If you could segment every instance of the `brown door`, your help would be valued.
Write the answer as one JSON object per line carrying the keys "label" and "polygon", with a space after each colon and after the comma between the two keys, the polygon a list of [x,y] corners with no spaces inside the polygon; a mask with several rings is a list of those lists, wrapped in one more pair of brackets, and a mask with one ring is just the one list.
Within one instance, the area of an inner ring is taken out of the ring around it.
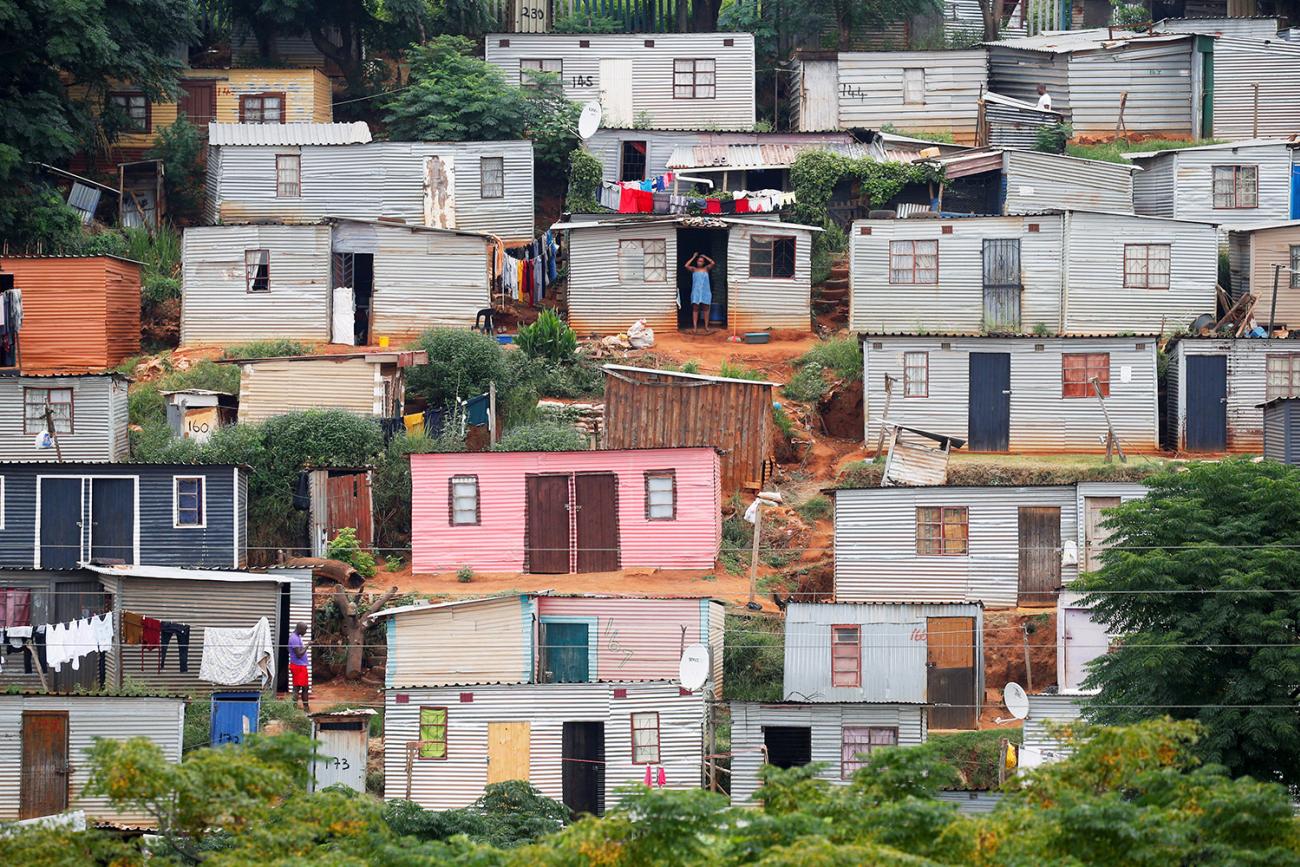
{"label": "brown door", "polygon": [[570,549],[569,520],[569,475],[531,475],[526,478],[527,507],[526,516],[527,556],[526,570],[532,573],[569,573]]}
{"label": "brown door", "polygon": [[327,480],[327,523],[328,537],[333,539],[341,528],[355,528],[359,544],[368,550],[373,544],[373,524],[369,473],[364,472],[331,472]]}
{"label": "brown door", "polygon": [[64,711],[22,711],[22,756],[19,818],[24,819],[56,814],[66,810],[68,805],[69,750],[68,733],[68,713]]}
{"label": "brown door", "polygon": [[575,487],[577,538],[577,572],[618,571],[620,558],[618,526],[617,477],[613,474],[595,474],[580,474],[575,476]]}
{"label": "brown door", "polygon": [[182,80],[181,107],[190,123],[196,126],[202,135],[207,135],[207,124],[215,120],[215,82],[210,80]]}
{"label": "brown door", "polygon": [[1085,506],[1084,567],[1086,571],[1095,571],[1101,567],[1100,554],[1106,549],[1111,530],[1103,526],[1105,518],[1104,511],[1118,506],[1121,501],[1119,497],[1084,497]]}
{"label": "brown door", "polygon": [[1061,562],[1060,507],[1019,507],[1019,530],[1018,604],[1022,606],[1054,606],[1061,583]]}
{"label": "brown door", "polygon": [[929,727],[933,729],[973,729],[976,724],[975,620],[970,617],[929,617],[927,621],[927,700],[929,704]]}

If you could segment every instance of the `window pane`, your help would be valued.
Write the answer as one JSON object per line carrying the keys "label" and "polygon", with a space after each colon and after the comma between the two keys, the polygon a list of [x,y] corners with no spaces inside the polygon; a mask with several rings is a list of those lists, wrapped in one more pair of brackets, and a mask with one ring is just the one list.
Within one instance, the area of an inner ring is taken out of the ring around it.
{"label": "window pane", "polygon": [[504,198],[504,166],[502,157],[481,157],[480,162],[480,185],[482,198]]}
{"label": "window pane", "polygon": [[631,724],[633,739],[633,763],[659,763],[659,715],[656,711],[631,714]]}
{"label": "window pane", "polygon": [[441,759],[446,758],[447,722],[447,708],[422,707],[420,711],[419,738],[421,742],[419,758],[432,759]]}
{"label": "window pane", "polygon": [[450,481],[452,508],[452,521],[454,525],[478,523],[478,482],[476,478],[470,477],[453,477]]}

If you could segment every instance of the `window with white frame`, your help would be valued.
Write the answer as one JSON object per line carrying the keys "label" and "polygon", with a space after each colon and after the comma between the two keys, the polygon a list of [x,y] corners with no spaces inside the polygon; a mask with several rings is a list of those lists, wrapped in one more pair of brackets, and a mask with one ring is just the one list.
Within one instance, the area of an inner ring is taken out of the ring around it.
{"label": "window with white frame", "polygon": [[276,197],[300,197],[301,193],[300,166],[300,154],[278,154],[276,158],[276,170],[277,180]]}
{"label": "window with white frame", "polygon": [[553,74],[562,78],[563,74],[563,60],[558,58],[546,58],[542,59],[520,59],[520,87],[538,87],[541,82],[540,74]]}
{"label": "window with white frame", "polygon": [[497,199],[504,198],[504,158],[499,156],[480,158],[480,197],[484,199]]}
{"label": "window with white frame", "polygon": [[938,240],[904,240],[890,242],[890,272],[889,283],[894,284],[937,284]]}
{"label": "window with white frame", "polygon": [[1266,356],[1266,399],[1300,397],[1300,353],[1271,353]]}
{"label": "window with white frame", "polygon": [[928,352],[905,352],[904,357],[904,366],[903,389],[905,398],[914,397],[928,397]]}
{"label": "window with white frame", "polygon": [[52,422],[52,431],[57,434],[72,434],[74,430],[74,409],[73,390],[69,388],[24,388],[24,434],[33,435],[48,431]]}
{"label": "window with white frame", "polygon": [[246,94],[240,95],[239,110],[241,123],[285,123],[285,95],[282,91],[273,93]]}
{"label": "window with white frame", "polygon": [[666,241],[662,239],[631,239],[619,241],[618,261],[620,281],[624,283],[664,283],[667,279],[666,256]]}
{"label": "window with white frame", "polygon": [[909,105],[922,105],[925,101],[925,69],[920,67],[903,69],[903,103]]}
{"label": "window with white frame", "polygon": [[175,476],[173,480],[174,528],[200,528],[205,526],[205,479],[201,476]]}
{"label": "window with white frame", "polygon": [[647,520],[658,521],[674,520],[676,516],[675,501],[675,470],[653,470],[645,472],[645,516]]}
{"label": "window with white frame", "polygon": [[867,763],[872,752],[883,747],[890,747],[898,745],[898,729],[894,727],[862,726],[842,726],[842,758],[841,779],[849,779],[855,771]]}
{"label": "window with white frame", "polygon": [[246,292],[269,292],[269,248],[245,250],[245,264]]}
{"label": "window with white frame", "polygon": [[1258,207],[1258,167],[1251,165],[1213,166],[1213,208],[1218,209],[1250,209]]}
{"label": "window with white frame", "polygon": [[461,475],[450,477],[449,485],[450,524],[455,525],[476,525],[480,523],[479,491],[477,475]]}
{"label": "window with white frame", "polygon": [[713,99],[716,93],[715,80],[715,59],[676,58],[673,62],[673,93],[675,99]]}
{"label": "window with white frame", "polygon": [[1170,270],[1171,248],[1169,244],[1125,244],[1124,249],[1124,276],[1123,287],[1129,288],[1170,289]]}
{"label": "window with white frame", "polygon": [[633,764],[658,764],[660,760],[660,721],[658,712],[631,713],[632,759]]}

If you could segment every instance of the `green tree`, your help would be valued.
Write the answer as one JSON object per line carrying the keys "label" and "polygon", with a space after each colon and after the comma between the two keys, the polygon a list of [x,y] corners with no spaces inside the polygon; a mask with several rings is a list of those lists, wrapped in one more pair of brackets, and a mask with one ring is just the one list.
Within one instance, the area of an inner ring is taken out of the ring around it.
{"label": "green tree", "polygon": [[509,452],[514,451],[578,451],[587,449],[587,444],[584,438],[571,424],[549,421],[537,421],[517,426],[507,431],[493,447],[493,451]]}
{"label": "green tree", "polygon": [[200,215],[204,192],[205,174],[203,159],[205,151],[205,140],[183,114],[158,133],[154,146],[147,152],[146,158],[163,160],[167,209],[171,219],[184,223],[196,221]]}
{"label": "green tree", "polygon": [[1112,546],[1101,555],[1101,570],[1083,576],[1074,586],[1088,593],[1084,603],[1120,638],[1113,650],[1094,661],[1084,686],[1101,690],[1085,707],[1090,720],[1123,724],[1160,715],[1199,720],[1205,727],[1197,749],[1207,761],[1223,764],[1235,773],[1300,785],[1300,715],[1297,711],[1297,686],[1300,682],[1300,648],[1297,644],[1300,604],[1300,472],[1275,462],[1228,461],[1196,463],[1149,479],[1147,496],[1115,507],[1107,519]]}
{"label": "green tree", "polygon": [[436,328],[423,332],[417,345],[428,354],[428,363],[414,367],[407,374],[408,391],[423,398],[433,407],[447,407],[456,399],[467,399],[487,392],[489,383],[496,381],[500,385],[505,379],[506,368],[501,347],[491,336],[463,329]]}
{"label": "green tree", "polygon": [[0,237],[17,244],[41,242],[57,247],[76,237],[78,218],[39,180],[34,163],[60,164],[89,144],[112,136],[116,113],[104,111],[108,89],[113,81],[126,82],[155,101],[173,96],[178,68],[171,49],[196,34],[192,0],[7,0],[0,2],[0,190]]}

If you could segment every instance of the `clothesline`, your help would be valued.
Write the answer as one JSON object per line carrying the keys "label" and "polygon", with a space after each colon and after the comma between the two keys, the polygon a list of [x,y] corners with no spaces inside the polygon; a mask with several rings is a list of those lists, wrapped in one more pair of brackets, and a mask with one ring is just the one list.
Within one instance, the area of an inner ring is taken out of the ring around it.
{"label": "clothesline", "polygon": [[755,191],[739,190],[729,192],[730,199],[715,195],[682,194],[675,191],[674,173],[667,173],[645,181],[603,182],[600,197],[600,205],[618,213],[688,213],[695,211],[706,214],[737,214],[773,212],[796,201],[795,193],[771,189]]}
{"label": "clothesline", "polygon": [[561,250],[551,231],[547,230],[538,238],[528,244],[508,248],[502,243],[496,247],[494,257],[493,287],[502,297],[534,305],[540,303],[558,277],[558,267]]}

